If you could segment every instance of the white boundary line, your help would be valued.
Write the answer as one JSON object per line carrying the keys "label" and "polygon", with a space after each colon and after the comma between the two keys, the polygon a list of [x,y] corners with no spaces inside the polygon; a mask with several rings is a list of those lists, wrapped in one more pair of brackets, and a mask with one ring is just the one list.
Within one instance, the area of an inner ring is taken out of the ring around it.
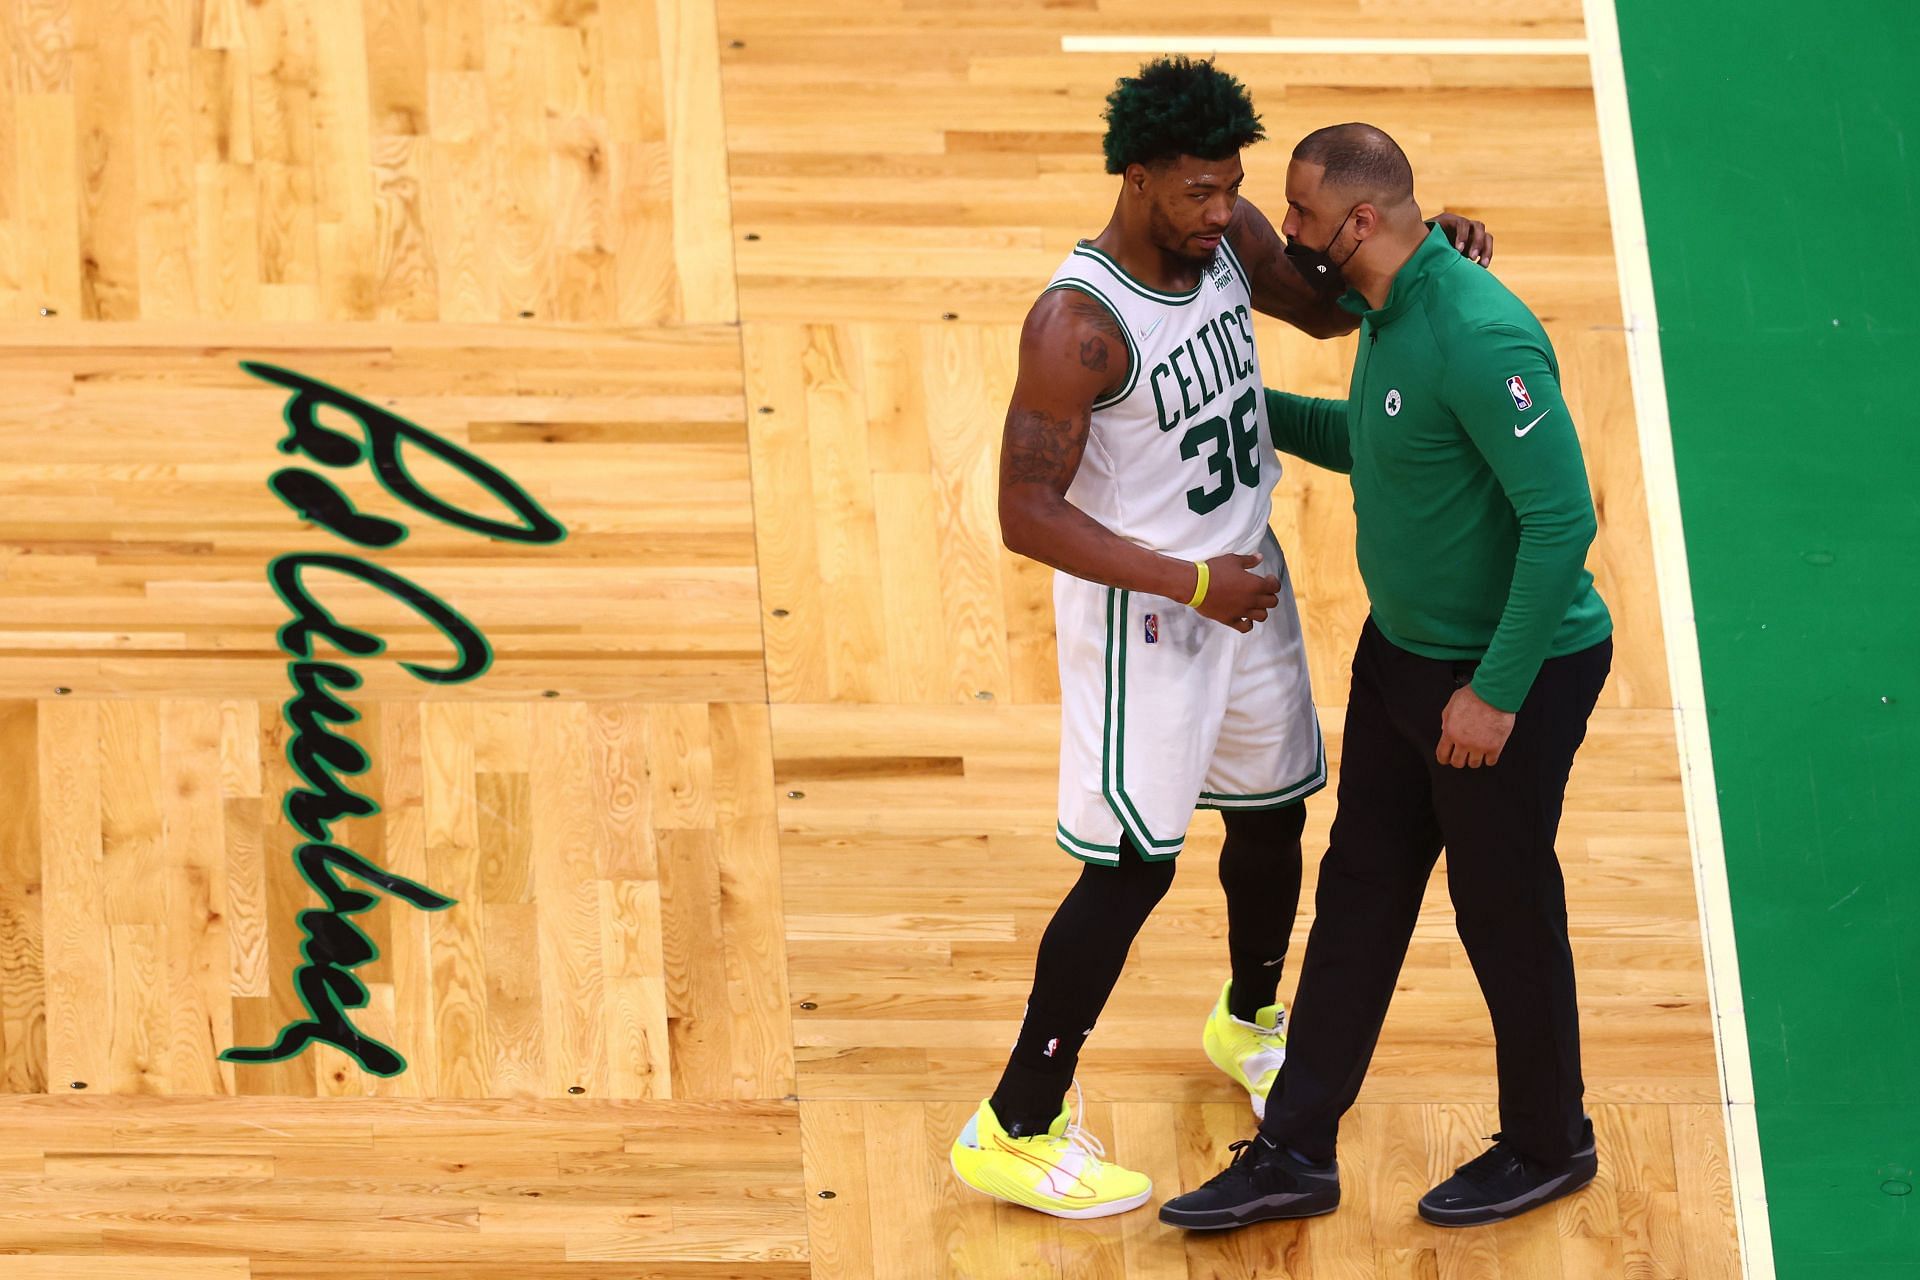
{"label": "white boundary line", "polygon": [[1659,595],[1707,965],[1717,1051],[1720,1062],[1736,1215],[1748,1280],[1776,1280],[1756,1118],[1748,1040],[1684,538],[1649,254],[1614,0],[1583,0],[1591,57],[1591,75],[1602,148]]}
{"label": "white boundary line", "polygon": [[1525,38],[1501,39],[1452,38],[1414,38],[1384,39],[1332,37],[1222,36],[1063,36],[1061,46],[1065,53],[1338,54],[1369,55],[1482,55],[1588,56],[1588,40]]}
{"label": "white boundary line", "polygon": [[1734,1204],[1747,1280],[1776,1280],[1757,1126],[1747,1033],[1682,524],[1652,280],[1614,0],[1583,0],[1586,40],[1389,40],[1256,37],[1062,37],[1062,52],[1499,55],[1588,55],[1601,143],[1672,695],[1718,1062],[1720,1067]]}

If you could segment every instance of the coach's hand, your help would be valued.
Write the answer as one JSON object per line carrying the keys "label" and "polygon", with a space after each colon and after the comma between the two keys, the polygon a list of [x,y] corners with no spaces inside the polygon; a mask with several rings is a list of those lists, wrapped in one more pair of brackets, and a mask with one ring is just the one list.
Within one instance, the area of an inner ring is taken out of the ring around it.
{"label": "coach's hand", "polygon": [[1435,753],[1438,763],[1455,767],[1475,768],[1496,765],[1515,723],[1515,714],[1500,710],[1483,701],[1468,684],[1456,690],[1443,711],[1441,736]]}
{"label": "coach's hand", "polygon": [[1207,560],[1210,577],[1209,591],[1196,610],[1204,616],[1243,633],[1250,631],[1254,623],[1263,621],[1278,603],[1279,579],[1271,575],[1251,572],[1260,562],[1261,555],[1226,554]]}

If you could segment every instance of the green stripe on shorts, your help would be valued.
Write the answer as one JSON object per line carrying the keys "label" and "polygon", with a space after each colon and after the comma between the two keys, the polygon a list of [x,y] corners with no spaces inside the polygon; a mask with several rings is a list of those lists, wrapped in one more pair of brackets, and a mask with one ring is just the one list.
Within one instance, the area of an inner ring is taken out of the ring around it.
{"label": "green stripe on shorts", "polygon": [[1324,737],[1320,736],[1317,752],[1317,764],[1314,772],[1292,785],[1270,792],[1237,795],[1202,791],[1197,807],[1213,809],[1263,809],[1278,808],[1300,801],[1324,788],[1327,781]]}
{"label": "green stripe on shorts", "polygon": [[1056,842],[1064,851],[1084,861],[1102,864],[1116,864],[1119,860],[1120,846],[1107,846],[1080,839],[1066,830],[1062,824],[1056,823]]}
{"label": "green stripe on shorts", "polygon": [[1103,758],[1103,790],[1113,811],[1127,833],[1133,837],[1144,859],[1162,861],[1178,854],[1184,844],[1184,833],[1178,838],[1163,841],[1154,837],[1126,791],[1124,782],[1125,682],[1130,591],[1109,588],[1107,649],[1105,742],[1111,749],[1111,765]]}

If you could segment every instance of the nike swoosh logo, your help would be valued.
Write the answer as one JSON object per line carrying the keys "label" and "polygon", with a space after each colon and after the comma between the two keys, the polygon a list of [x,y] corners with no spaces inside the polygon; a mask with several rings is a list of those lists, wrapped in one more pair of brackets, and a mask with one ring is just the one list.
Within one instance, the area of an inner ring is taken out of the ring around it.
{"label": "nike swoosh logo", "polygon": [[1139,339],[1144,340],[1152,335],[1163,322],[1164,317],[1161,319],[1157,320],[1151,325],[1136,334]]}
{"label": "nike swoosh logo", "polygon": [[1545,411],[1524,427],[1515,426],[1514,430],[1516,438],[1523,438],[1546,416],[1552,411],[1550,409]]}
{"label": "nike swoosh logo", "polygon": [[1273,960],[1262,962],[1262,967],[1272,967],[1283,963],[1284,957]]}

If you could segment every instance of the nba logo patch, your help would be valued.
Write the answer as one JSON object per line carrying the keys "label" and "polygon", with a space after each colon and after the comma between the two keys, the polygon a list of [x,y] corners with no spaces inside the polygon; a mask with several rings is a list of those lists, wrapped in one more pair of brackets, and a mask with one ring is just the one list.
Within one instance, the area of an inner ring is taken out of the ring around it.
{"label": "nba logo patch", "polygon": [[1158,625],[1157,614],[1149,613],[1144,616],[1144,638],[1146,643],[1155,644],[1158,640]]}
{"label": "nba logo patch", "polygon": [[1530,408],[1532,402],[1522,379],[1518,375],[1507,378],[1506,386],[1517,409],[1524,410]]}

